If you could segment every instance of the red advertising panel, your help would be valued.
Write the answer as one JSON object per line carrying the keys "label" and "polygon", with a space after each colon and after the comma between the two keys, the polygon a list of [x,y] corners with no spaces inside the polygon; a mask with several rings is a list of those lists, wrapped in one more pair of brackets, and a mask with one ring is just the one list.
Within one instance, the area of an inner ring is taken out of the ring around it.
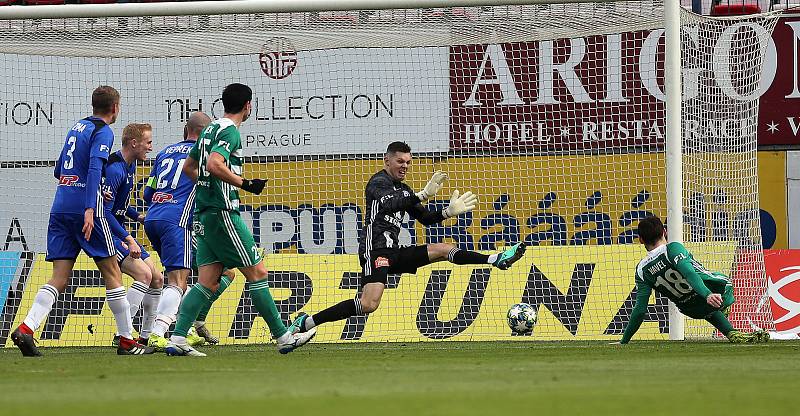
{"label": "red advertising panel", "polygon": [[765,250],[765,268],[769,283],[770,304],[775,326],[775,331],[779,334],[787,335],[800,333],[800,250]]}
{"label": "red advertising panel", "polygon": [[656,30],[548,41],[479,45],[452,46],[450,52],[451,133],[451,149],[458,150],[522,149],[546,152],[565,152],[598,148],[640,146],[662,146],[664,129],[663,57],[663,31]]}
{"label": "red advertising panel", "polygon": [[758,145],[785,145],[800,144],[800,112],[797,107],[800,103],[800,80],[798,76],[798,41],[800,41],[800,17],[783,17],[777,24],[773,33],[774,48],[766,59],[763,75],[769,86],[760,98],[758,133]]}

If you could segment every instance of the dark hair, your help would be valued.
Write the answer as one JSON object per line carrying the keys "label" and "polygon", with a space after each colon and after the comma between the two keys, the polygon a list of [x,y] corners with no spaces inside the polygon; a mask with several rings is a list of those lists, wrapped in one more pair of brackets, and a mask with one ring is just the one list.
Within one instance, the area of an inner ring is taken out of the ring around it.
{"label": "dark hair", "polygon": [[654,245],[664,234],[665,228],[661,220],[656,216],[649,216],[640,221],[637,228],[638,234],[642,241],[647,245]]}
{"label": "dark hair", "polygon": [[252,100],[252,92],[251,88],[243,84],[238,83],[234,83],[225,87],[222,94],[223,105],[225,113],[236,114],[243,110],[247,102]]}
{"label": "dark hair", "polygon": [[391,154],[399,152],[404,153],[410,153],[411,149],[409,145],[405,142],[395,141],[388,145],[386,153]]}
{"label": "dark hair", "polygon": [[103,115],[111,113],[114,105],[120,102],[120,94],[116,89],[110,86],[100,86],[95,89],[92,94],[92,105],[94,113]]}

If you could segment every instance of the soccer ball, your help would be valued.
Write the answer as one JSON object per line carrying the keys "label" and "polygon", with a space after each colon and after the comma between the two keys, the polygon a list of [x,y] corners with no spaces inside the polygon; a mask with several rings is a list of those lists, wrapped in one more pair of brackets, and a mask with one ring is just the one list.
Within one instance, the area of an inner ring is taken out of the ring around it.
{"label": "soccer ball", "polygon": [[507,313],[507,322],[512,331],[519,334],[523,334],[531,332],[538,319],[537,312],[531,305],[524,303],[519,303],[512,306]]}

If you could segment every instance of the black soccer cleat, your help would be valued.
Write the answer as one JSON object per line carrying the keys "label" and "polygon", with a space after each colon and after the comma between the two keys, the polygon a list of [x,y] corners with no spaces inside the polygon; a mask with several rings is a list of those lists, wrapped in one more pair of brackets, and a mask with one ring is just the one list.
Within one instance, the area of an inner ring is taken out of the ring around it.
{"label": "black soccer cleat", "polygon": [[19,348],[23,356],[30,357],[35,357],[42,356],[42,354],[38,349],[35,344],[33,336],[29,334],[23,333],[18,327],[11,335],[12,340],[15,345]]}
{"label": "black soccer cleat", "polygon": [[112,342],[112,347],[119,347],[120,343],[120,335],[114,335]]}
{"label": "black soccer cleat", "polygon": [[146,346],[134,341],[131,341],[131,345],[127,348],[123,347],[122,341],[117,349],[117,355],[147,355],[152,354],[156,351],[154,347]]}

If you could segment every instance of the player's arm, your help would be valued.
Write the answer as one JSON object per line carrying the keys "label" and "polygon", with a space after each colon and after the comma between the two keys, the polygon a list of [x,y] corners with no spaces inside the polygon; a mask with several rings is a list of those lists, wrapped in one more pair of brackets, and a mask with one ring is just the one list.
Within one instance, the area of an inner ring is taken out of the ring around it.
{"label": "player's arm", "polygon": [[142,199],[148,204],[152,203],[152,198],[157,186],[157,178],[158,156],[154,163],[150,173],[146,182],[142,190]]}
{"label": "player's arm", "polygon": [[442,215],[442,211],[430,211],[419,202],[406,211],[410,214],[409,215],[424,225],[429,225],[441,222],[446,218]]}
{"label": "player's arm", "polygon": [[130,252],[131,258],[139,258],[141,254],[141,250],[135,240],[118,220],[114,213],[114,207],[119,189],[127,175],[121,164],[111,164],[106,170],[105,182],[106,188],[110,193],[111,197],[111,201],[106,203],[103,210],[103,215],[107,221],[113,235],[123,241],[127,246]]}
{"label": "player's arm", "polygon": [[129,205],[126,209],[126,217],[130,219],[138,222],[143,223],[145,218],[145,214],[138,212],[134,207],[130,206]]}
{"label": "player's arm", "polygon": [[219,139],[211,150],[208,157],[206,169],[212,175],[224,182],[254,194],[260,194],[263,190],[266,184],[266,179],[246,179],[232,172],[226,162],[231,158],[231,152],[241,147],[240,140],[238,133],[232,133],[230,127],[219,134]]}
{"label": "player's arm", "polygon": [[103,168],[109,156],[109,153],[113,144],[113,133],[110,129],[103,129],[94,135],[94,139],[90,145],[90,160],[87,174],[85,200],[84,223],[82,230],[84,237],[88,242],[94,227],[94,217],[98,210],[102,211],[103,200],[100,186]]}
{"label": "player's arm", "polygon": [[672,261],[676,268],[693,289],[697,293],[704,299],[708,299],[712,293],[704,283],[692,264],[691,257],[688,252],[682,244],[677,242],[668,243],[667,251],[670,261]]}
{"label": "player's arm", "polygon": [[61,168],[63,161],[63,151],[62,154],[60,154],[58,159],[55,164],[54,169],[54,176],[56,179],[60,179],[61,173]]}
{"label": "player's arm", "polygon": [[636,280],[637,290],[636,302],[628,323],[624,331],[620,344],[627,344],[640,327],[646,315],[647,307],[652,290],[653,289],[638,277]]}
{"label": "player's arm", "polygon": [[198,160],[200,159],[198,143],[199,143],[199,139],[194,145],[191,150],[185,161],[182,172],[194,182],[196,182],[199,175],[199,165]]}
{"label": "player's arm", "polygon": [[[367,185],[366,193],[373,195],[374,199],[378,200],[380,205],[380,211],[386,213],[392,213],[400,211],[405,211],[419,219],[415,214],[424,216],[427,210],[420,204],[435,195],[441,188],[447,176],[444,172],[436,171],[423,189],[423,190],[414,194],[404,189],[396,190],[393,182],[388,178],[382,175],[372,178]],[[433,221],[435,217],[426,217],[424,221],[432,221],[425,224],[430,224],[441,221]]]}

